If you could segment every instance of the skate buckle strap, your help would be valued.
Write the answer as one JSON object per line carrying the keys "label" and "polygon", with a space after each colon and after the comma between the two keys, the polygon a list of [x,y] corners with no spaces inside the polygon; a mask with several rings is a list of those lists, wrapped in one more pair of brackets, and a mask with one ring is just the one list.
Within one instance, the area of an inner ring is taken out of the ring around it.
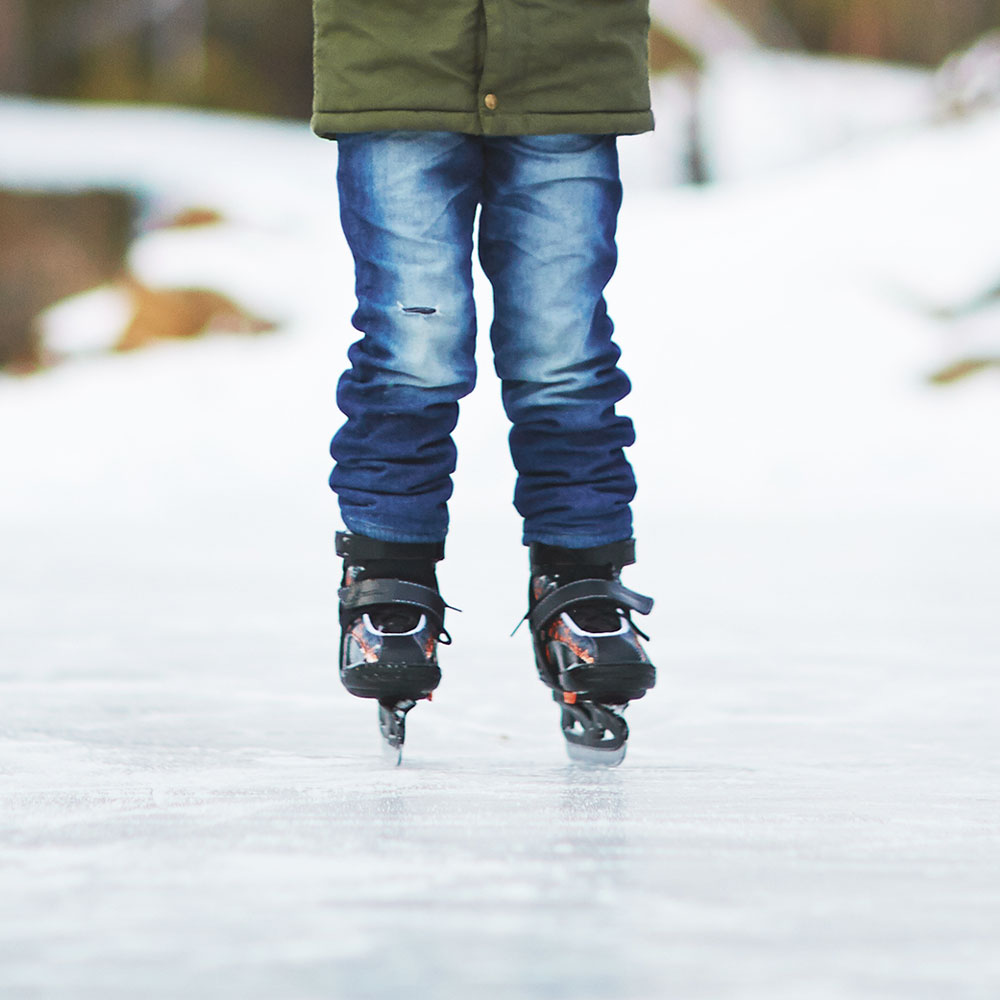
{"label": "skate buckle strap", "polygon": [[336,555],[350,560],[354,563],[370,560],[414,561],[438,562],[444,558],[444,542],[420,543],[396,542],[388,542],[349,532],[337,532],[335,536]]}
{"label": "skate buckle strap", "polygon": [[529,619],[532,629],[538,630],[570,607],[595,600],[613,603],[619,607],[646,615],[650,613],[654,604],[653,599],[633,591],[616,581],[596,579],[585,579],[561,586],[538,602],[525,617]]}
{"label": "skate buckle strap", "polygon": [[539,542],[532,542],[529,547],[531,572],[547,572],[554,569],[565,568],[611,566],[618,570],[635,563],[635,540],[631,538],[591,547],[577,549],[554,546]]}
{"label": "skate buckle strap", "polygon": [[437,591],[432,588],[402,580],[376,578],[363,580],[339,589],[338,594],[341,605],[341,619],[346,628],[359,610],[378,605],[400,604],[414,606],[428,613],[434,620],[439,629],[443,630],[445,611],[449,607]]}

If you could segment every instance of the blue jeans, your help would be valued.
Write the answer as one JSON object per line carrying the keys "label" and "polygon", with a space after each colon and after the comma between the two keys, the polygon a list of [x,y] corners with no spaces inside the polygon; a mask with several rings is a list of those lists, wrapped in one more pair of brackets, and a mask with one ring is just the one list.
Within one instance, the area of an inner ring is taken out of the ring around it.
{"label": "blue jeans", "polygon": [[330,479],[349,530],[387,541],[423,542],[444,540],[457,453],[451,437],[458,418],[458,401],[474,389],[476,324],[471,269],[475,215],[480,204],[479,257],[495,294],[491,339],[505,410],[511,422],[510,449],[518,474],[514,503],[524,522],[524,539],[579,549],[631,537],[635,478],[622,450],[635,441],[631,420],[615,413],[615,405],[631,387],[621,368],[603,293],[616,265],[615,229],[621,196],[615,136],[549,136],[481,137],[437,131],[340,134],[338,178],[342,225],[355,260],[358,307],[351,322],[364,336],[349,349],[350,368],[339,381],[337,402],[347,419],[330,446],[336,464]]}

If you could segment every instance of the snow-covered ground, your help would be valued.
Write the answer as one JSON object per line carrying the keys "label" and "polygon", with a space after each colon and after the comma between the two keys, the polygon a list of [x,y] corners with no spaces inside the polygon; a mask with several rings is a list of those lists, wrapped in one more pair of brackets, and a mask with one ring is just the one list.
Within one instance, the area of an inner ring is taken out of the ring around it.
{"label": "snow-covered ground", "polygon": [[[0,177],[56,186],[116,179],[148,191],[151,217],[192,203],[218,206],[231,221],[212,230],[151,232],[137,244],[132,265],[148,282],[210,284],[285,322],[283,333],[257,338],[214,337],[123,356],[84,356],[30,379],[0,378],[0,991],[6,998],[437,998],[846,998],[992,998],[1000,994],[1000,674],[1000,380],[990,372],[943,390],[924,381],[966,335],[917,307],[957,303],[991,286],[1000,272],[996,163],[1000,161],[1000,115],[908,132],[798,168],[716,188],[659,190],[647,184],[655,138],[622,140],[626,174],[636,178],[622,214],[622,265],[609,295],[635,391],[638,563],[625,581],[659,600],[649,626],[661,685],[628,711],[634,734],[625,766],[608,774],[575,770],[566,763],[554,707],[533,674],[526,634],[507,635],[523,611],[524,566],[497,387],[485,352],[480,389],[464,404],[445,593],[459,607],[439,696],[411,714],[405,766],[389,771],[379,762],[373,707],[343,694],[336,676],[334,501],[325,488],[327,442],[338,421],[332,393],[351,331],[351,268],[336,225],[335,147],[310,138],[304,127],[190,114],[1,103]],[[98,297],[53,314],[49,335],[87,342],[114,307]]]}

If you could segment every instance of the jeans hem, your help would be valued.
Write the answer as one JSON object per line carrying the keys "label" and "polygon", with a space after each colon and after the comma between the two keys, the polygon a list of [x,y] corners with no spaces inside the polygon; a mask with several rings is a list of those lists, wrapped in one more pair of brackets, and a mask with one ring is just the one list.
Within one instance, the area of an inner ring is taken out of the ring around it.
{"label": "jeans hem", "polygon": [[342,512],[342,520],[349,531],[382,541],[391,542],[414,543],[435,543],[445,541],[446,532],[433,533],[404,532],[348,516]]}
{"label": "jeans hem", "polygon": [[522,544],[526,546],[534,542],[565,548],[575,549],[590,548],[608,544],[619,541],[625,541],[632,538],[632,530],[629,528],[625,531],[620,530],[603,533],[563,535],[546,532],[525,531],[522,538]]}

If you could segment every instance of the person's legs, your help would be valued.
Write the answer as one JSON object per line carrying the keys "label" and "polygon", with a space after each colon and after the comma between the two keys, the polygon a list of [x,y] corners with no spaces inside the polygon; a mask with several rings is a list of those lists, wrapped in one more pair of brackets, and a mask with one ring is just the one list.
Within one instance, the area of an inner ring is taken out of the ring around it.
{"label": "person's legs", "polygon": [[338,383],[337,402],[347,419],[332,441],[331,452],[336,464],[329,482],[339,498],[343,520],[350,531],[388,542],[438,542],[445,538],[456,453],[451,434],[457,421],[458,401],[474,388],[475,311],[472,295],[471,261],[473,229],[482,173],[481,142],[468,136],[436,132],[342,134],[339,138],[338,184],[343,228],[355,259],[358,308],[351,322],[364,335],[349,351],[351,366]]}
{"label": "person's legs", "polygon": [[635,492],[634,476],[622,450],[635,441],[631,421],[615,413],[615,403],[626,396],[631,385],[617,364],[619,353],[602,293],[616,266],[615,229],[622,195],[614,136],[564,136],[497,137],[485,141],[485,174],[479,242],[480,259],[494,289],[495,315],[491,332],[496,369],[503,382],[503,403],[513,426],[510,436],[511,453],[519,474],[514,503],[524,520],[524,541],[573,548],[585,548],[630,538],[632,528],[630,504]]}

